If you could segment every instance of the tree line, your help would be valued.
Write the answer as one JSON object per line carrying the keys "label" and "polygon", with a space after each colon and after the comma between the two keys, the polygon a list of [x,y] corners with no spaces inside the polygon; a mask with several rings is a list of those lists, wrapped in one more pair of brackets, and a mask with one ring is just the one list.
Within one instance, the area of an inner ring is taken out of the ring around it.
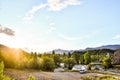
{"label": "tree line", "polygon": [[[26,68],[31,69],[39,69],[45,71],[53,71],[55,68],[60,67],[60,63],[65,63],[65,67],[69,69],[73,69],[71,68],[76,64],[89,64],[91,62],[101,62],[102,64],[105,68],[109,68],[111,66],[111,62],[112,56],[114,52],[113,50],[106,49],[102,49],[100,50],[93,50],[78,52],[80,51],[75,51],[72,53],[65,54],[67,53],[59,54],[55,53],[55,51],[51,51],[53,52],[49,54],[45,53],[39,54],[35,52],[27,53],[23,51],[19,51],[19,54],[17,51],[13,53],[11,52],[5,53],[1,51],[0,52],[0,61],[3,61],[6,68],[11,68],[22,69]],[[106,57],[107,52],[108,54],[109,52],[111,56],[110,57]]]}

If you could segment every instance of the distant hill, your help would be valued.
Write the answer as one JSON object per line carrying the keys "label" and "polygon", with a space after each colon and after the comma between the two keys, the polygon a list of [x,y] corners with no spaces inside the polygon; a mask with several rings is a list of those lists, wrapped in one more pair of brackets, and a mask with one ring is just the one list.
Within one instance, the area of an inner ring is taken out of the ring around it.
{"label": "distant hill", "polygon": [[[120,45],[119,44],[117,45],[106,45],[98,47],[91,48],[87,48],[82,50],[83,49],[75,50],[68,50],[58,49],[52,50],[56,52],[54,53],[60,54],[67,53],[65,54],[71,53],[75,51],[80,51],[78,52],[83,51],[93,50],[106,49],[115,50],[120,49]],[[51,51],[49,52],[47,53],[49,53],[53,52]]]}
{"label": "distant hill", "polygon": [[[68,50],[58,49],[52,50],[56,52],[54,53],[61,54],[66,53],[64,54],[73,53],[75,51],[84,51],[93,50],[106,49],[115,50],[120,49],[120,44],[116,44],[118,45],[106,45],[92,48],[90,47],[83,50],[82,49],[76,50]],[[14,48],[10,48],[4,45],[0,44],[0,51],[6,53],[8,53],[12,51],[13,52],[14,52]],[[19,49],[20,52],[28,53],[24,51],[25,50]],[[52,53],[52,51],[49,51],[50,52],[45,52],[48,53]]]}
{"label": "distant hill", "polygon": [[22,53],[27,54],[27,52],[19,48],[20,49],[12,48],[8,47],[2,44],[0,44],[0,52],[5,53],[3,54],[11,53],[16,54],[16,51],[20,53],[21,54]]}
{"label": "distant hill", "polygon": [[4,45],[0,44],[0,52],[4,53],[8,53],[11,52],[11,48],[8,47]]}
{"label": "distant hill", "polygon": [[[52,50],[55,51],[56,54],[64,54],[62,53],[68,54],[70,52],[71,53],[75,51],[73,50],[68,50],[58,49],[54,49],[56,50]],[[52,53],[52,51],[50,51],[48,52],[46,53]]]}
{"label": "distant hill", "polygon": [[[10,48],[4,45],[0,44],[0,61],[4,61],[4,64],[6,68],[13,68],[20,67],[21,64],[22,66],[22,63],[21,62],[25,60],[23,59],[29,57],[30,54],[29,54],[25,51],[21,49],[17,48]],[[16,65],[19,64],[20,64],[20,65]]]}
{"label": "distant hill", "polygon": [[93,48],[87,48],[84,50],[93,50],[104,49],[108,49],[115,50],[120,49],[120,45],[106,45],[102,46]]}

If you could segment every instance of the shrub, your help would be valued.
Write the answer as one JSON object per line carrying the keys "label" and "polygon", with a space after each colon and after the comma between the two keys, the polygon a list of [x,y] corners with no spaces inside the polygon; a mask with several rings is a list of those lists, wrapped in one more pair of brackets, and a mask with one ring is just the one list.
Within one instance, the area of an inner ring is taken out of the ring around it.
{"label": "shrub", "polygon": [[75,64],[75,60],[72,58],[66,58],[64,62],[65,62],[65,67],[69,69],[69,70],[72,69],[72,68]]}
{"label": "shrub", "polygon": [[120,80],[120,78],[115,78],[111,76],[84,76],[80,78],[83,80]]}
{"label": "shrub", "polygon": [[11,78],[3,74],[4,68],[4,64],[2,60],[0,63],[0,80],[13,80]]}
{"label": "shrub", "polygon": [[4,76],[3,75],[4,68],[4,64],[2,60],[0,63],[0,80],[2,80]]}
{"label": "shrub", "polygon": [[103,67],[106,69],[106,68],[110,68],[112,66],[111,63],[111,58],[107,57],[104,57],[103,61],[102,62]]}
{"label": "shrub", "polygon": [[47,71],[53,71],[55,67],[55,64],[53,59],[48,57],[43,57],[42,60],[43,58],[41,66],[42,68],[42,70]]}
{"label": "shrub", "polygon": [[30,74],[28,78],[28,80],[35,80],[35,77],[34,76]]}

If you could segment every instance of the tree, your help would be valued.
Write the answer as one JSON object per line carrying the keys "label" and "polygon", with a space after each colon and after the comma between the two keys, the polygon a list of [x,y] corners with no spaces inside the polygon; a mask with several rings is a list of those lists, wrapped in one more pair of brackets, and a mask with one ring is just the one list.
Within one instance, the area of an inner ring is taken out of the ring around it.
{"label": "tree", "polygon": [[85,62],[83,63],[88,64],[91,62],[91,58],[89,52],[88,51],[84,54],[84,58]]}
{"label": "tree", "polygon": [[54,49],[52,52],[52,55],[56,54],[55,53]]}
{"label": "tree", "polygon": [[72,58],[74,58],[76,63],[79,64],[80,54],[76,52],[73,52],[72,54]]}
{"label": "tree", "polygon": [[84,64],[84,57],[85,56],[81,55],[79,61],[80,64]]}
{"label": "tree", "polygon": [[72,68],[75,64],[75,60],[72,58],[66,58],[65,61],[65,65],[68,69],[72,69]]}
{"label": "tree", "polygon": [[71,57],[71,53],[69,52],[68,54],[68,58],[70,58]]}
{"label": "tree", "polygon": [[33,67],[34,69],[38,69],[37,57],[37,53],[35,52],[33,55]]}
{"label": "tree", "polygon": [[41,66],[42,66],[42,70],[47,71],[53,71],[55,67],[55,64],[53,59],[46,56],[47,57],[42,57],[43,60]]}
{"label": "tree", "polygon": [[109,57],[104,57],[102,63],[103,66],[106,70],[106,68],[110,68],[112,66],[111,63],[111,58]]}
{"label": "tree", "polygon": [[58,54],[54,54],[53,57],[54,62],[56,67],[58,67],[60,64],[61,60],[59,55]]}

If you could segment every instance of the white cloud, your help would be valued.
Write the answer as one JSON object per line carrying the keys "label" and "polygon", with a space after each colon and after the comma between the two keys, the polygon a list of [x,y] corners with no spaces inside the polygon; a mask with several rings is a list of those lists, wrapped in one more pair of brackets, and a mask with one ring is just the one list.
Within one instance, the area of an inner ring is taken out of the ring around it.
{"label": "white cloud", "polygon": [[51,11],[59,11],[71,5],[80,5],[81,2],[77,0],[48,0],[48,9]]}
{"label": "white cloud", "polygon": [[47,6],[47,4],[39,4],[41,5],[33,6],[31,10],[29,11],[28,12],[23,19],[26,20],[31,20],[34,16],[35,13],[41,9]]}
{"label": "white cloud", "polygon": [[47,3],[45,3],[35,6],[33,6],[31,10],[27,12],[23,19],[25,20],[29,20],[28,21],[33,19],[31,18],[33,18],[35,13],[41,9],[47,7],[49,11],[59,11],[69,6],[74,5],[80,5],[82,2],[78,0],[47,0]]}
{"label": "white cloud", "polygon": [[53,26],[56,24],[53,22],[48,25]]}
{"label": "white cloud", "polygon": [[59,37],[63,38],[61,39],[70,40],[81,40],[89,37],[90,36],[85,36],[77,37],[69,36],[61,34],[59,34]]}
{"label": "white cloud", "polygon": [[115,36],[114,39],[120,39],[120,34],[119,34]]}
{"label": "white cloud", "polygon": [[52,31],[56,30],[56,27],[53,26],[52,25],[48,31],[48,33],[52,32]]}

